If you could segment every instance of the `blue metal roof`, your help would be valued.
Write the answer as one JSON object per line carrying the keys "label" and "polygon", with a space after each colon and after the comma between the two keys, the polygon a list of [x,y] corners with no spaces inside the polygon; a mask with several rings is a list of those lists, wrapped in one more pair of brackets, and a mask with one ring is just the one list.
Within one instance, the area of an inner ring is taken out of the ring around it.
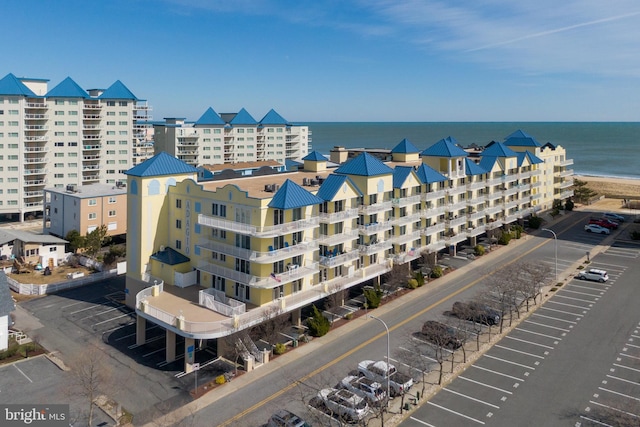
{"label": "blue metal roof", "polygon": [[540,147],[541,145],[535,138],[526,133],[521,130],[517,130],[511,134],[506,137],[505,140],[504,145],[509,146],[521,146]]}
{"label": "blue metal roof", "polygon": [[375,157],[365,152],[341,165],[335,172],[348,175],[369,176],[374,176],[393,173],[393,169],[389,167]]}
{"label": "blue metal roof", "polygon": [[497,161],[498,157],[492,156],[483,156],[479,162],[479,166],[488,172],[492,170],[494,166]]}
{"label": "blue metal roof", "polygon": [[310,193],[300,186],[289,179],[287,179],[277,192],[269,203],[267,207],[279,209],[291,209],[322,203],[322,199]]}
{"label": "blue metal roof", "polygon": [[475,175],[486,174],[488,170],[486,170],[480,166],[470,159],[469,158],[465,158],[465,171],[466,175],[471,175],[471,176]]}
{"label": "blue metal roof", "polygon": [[203,113],[203,114],[195,123],[195,125],[224,125],[225,123],[217,113],[210,107]]}
{"label": "blue metal roof", "polygon": [[98,97],[100,99],[122,99],[133,100],[138,101],[138,98],[119,80],[117,80]]}
{"label": "blue metal roof", "polygon": [[286,160],[285,158],[285,169],[288,171],[293,171],[297,170],[304,165],[303,164],[303,163],[296,161],[287,158]]}
{"label": "blue metal roof", "polygon": [[306,156],[302,158],[303,162],[304,160],[315,161],[324,161],[324,162],[328,161],[326,157],[317,151],[314,150]]}
{"label": "blue metal roof", "polygon": [[448,178],[438,172],[429,166],[423,163],[418,167],[416,172],[420,180],[425,184],[429,184],[439,182],[443,182],[448,180]]}
{"label": "blue metal roof", "polygon": [[46,95],[46,97],[55,98],[84,98],[82,99],[90,98],[89,94],[77,84],[74,80],[68,77],[61,82],[49,91]]}
{"label": "blue metal roof", "polygon": [[529,151],[525,151],[523,152],[519,152],[517,153],[518,159],[518,167],[522,166],[524,160],[526,157],[529,161],[531,165],[536,164],[544,163],[544,161],[530,152]]}
{"label": "blue metal roof", "polygon": [[405,138],[392,149],[391,152],[392,154],[395,153],[409,154],[410,153],[419,153],[420,151],[418,148],[407,139]]}
{"label": "blue metal roof", "polygon": [[263,125],[290,125],[290,123],[280,115],[273,109],[272,109],[258,122]]}
{"label": "blue metal roof", "polygon": [[449,136],[449,137],[440,140],[428,148],[423,151],[420,155],[423,156],[446,157],[465,157],[469,154],[457,145],[457,141],[453,137]]}
{"label": "blue metal roof", "polygon": [[414,171],[413,167],[409,166],[396,166],[393,171],[393,188],[401,188],[404,183],[409,175]]}
{"label": "blue metal roof", "polygon": [[324,181],[321,185],[316,195],[321,199],[327,201],[331,201],[335,196],[339,190],[346,183],[350,185],[359,196],[363,195],[359,188],[356,185],[348,176],[343,175],[331,174]]}
{"label": "blue metal roof", "polygon": [[481,154],[482,156],[507,157],[514,157],[517,155],[514,151],[507,147],[503,143],[497,142],[493,142],[486,147]]}
{"label": "blue metal roof", "polygon": [[10,73],[0,80],[0,95],[17,96],[34,97],[38,96],[33,92],[13,74]]}
{"label": "blue metal roof", "polygon": [[151,255],[152,259],[159,261],[165,264],[171,265],[175,265],[185,263],[190,261],[190,258],[184,255],[169,247],[167,247],[162,251],[157,252]]}
{"label": "blue metal roof", "polygon": [[157,176],[191,173],[196,173],[199,171],[194,167],[189,165],[165,152],[161,152],[151,158],[125,172],[130,176],[144,177]]}
{"label": "blue metal roof", "polygon": [[253,117],[243,108],[242,108],[229,123],[232,125],[257,125],[257,123]]}

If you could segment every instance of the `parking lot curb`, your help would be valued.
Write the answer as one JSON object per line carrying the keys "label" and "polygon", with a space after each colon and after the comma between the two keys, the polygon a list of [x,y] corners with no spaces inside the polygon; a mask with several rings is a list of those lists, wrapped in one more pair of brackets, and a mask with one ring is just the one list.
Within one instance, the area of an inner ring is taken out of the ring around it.
{"label": "parking lot curb", "polygon": [[44,356],[49,360],[61,370],[64,371],[70,371],[70,367],[69,369],[65,364],[56,354],[52,353],[48,353]]}

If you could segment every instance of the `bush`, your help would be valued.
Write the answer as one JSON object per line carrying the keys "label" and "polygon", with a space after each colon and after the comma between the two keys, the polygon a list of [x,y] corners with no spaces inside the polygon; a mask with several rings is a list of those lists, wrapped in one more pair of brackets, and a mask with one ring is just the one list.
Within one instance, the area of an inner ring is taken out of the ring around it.
{"label": "bush", "polygon": [[352,314],[354,313],[350,312],[348,313],[343,317],[347,320],[352,320],[354,315]]}
{"label": "bush", "polygon": [[225,377],[224,375],[220,375],[215,378],[215,382],[216,384],[221,385],[225,383],[226,381]]}
{"label": "bush", "polygon": [[425,283],[425,277],[422,271],[420,270],[418,270],[418,271],[414,273],[414,279],[415,279],[417,283],[417,287],[420,287],[424,285]]}
{"label": "bush", "polygon": [[484,255],[486,250],[484,246],[480,245],[476,245],[474,248],[474,255],[479,256],[480,256]]}
{"label": "bush", "polygon": [[313,305],[313,313],[312,317],[308,320],[309,330],[310,335],[315,337],[319,337],[323,336],[327,334],[329,330],[331,325],[329,319],[325,318],[315,305]]}
{"label": "bush", "polygon": [[439,278],[443,276],[443,270],[441,266],[436,265],[436,266],[433,267],[431,272],[430,277],[435,279]]}
{"label": "bush", "polygon": [[573,210],[575,206],[573,201],[569,199],[569,200],[566,201],[565,206],[565,211],[569,211],[569,212]]}
{"label": "bush", "polygon": [[512,234],[508,232],[503,232],[498,240],[498,244],[503,245],[508,245],[510,241],[512,238]]}
{"label": "bush", "polygon": [[415,279],[409,279],[407,283],[407,288],[410,289],[416,289],[418,286],[418,281]]}
{"label": "bush", "polygon": [[282,343],[276,343],[273,350],[274,354],[279,355],[284,354],[286,351],[286,346]]}
{"label": "bush", "polygon": [[542,218],[536,216],[532,216],[529,220],[529,226],[533,229],[537,229],[541,226],[543,221]]}
{"label": "bush", "polygon": [[379,288],[373,289],[368,288],[364,290],[364,295],[366,300],[367,308],[372,309],[379,307],[381,300],[382,292]]}
{"label": "bush", "polygon": [[520,239],[523,231],[524,231],[523,227],[519,225],[514,225],[512,228],[512,237],[515,237],[516,239]]}

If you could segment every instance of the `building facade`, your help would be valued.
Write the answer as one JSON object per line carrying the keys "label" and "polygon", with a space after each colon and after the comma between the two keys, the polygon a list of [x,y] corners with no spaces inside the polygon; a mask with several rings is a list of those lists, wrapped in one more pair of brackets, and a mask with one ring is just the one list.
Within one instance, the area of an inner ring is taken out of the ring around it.
{"label": "building facade", "polygon": [[82,186],[99,183],[113,185],[126,180],[125,171],[152,156],[152,127],[149,121],[151,108],[144,100],[138,99],[122,82],[117,81],[106,89],[82,89],[72,78],[67,78],[51,89],[48,88],[48,80],[19,78],[10,73],[0,80],[0,214],[19,215],[20,220],[43,211],[44,187],[64,188],[68,185]]}
{"label": "building facade", "polygon": [[94,185],[81,186],[69,185],[65,189],[50,188],[44,189],[44,203],[43,232],[63,238],[72,230],[78,231],[83,236],[91,232],[102,225],[107,225],[107,235],[111,236],[124,235],[127,231],[127,197],[125,185],[92,184]]}
{"label": "building facade", "polygon": [[192,166],[227,164],[273,160],[284,165],[286,159],[298,160],[307,155],[311,147],[311,132],[307,126],[296,125],[289,122],[272,109],[260,121],[256,121],[244,108],[237,113],[219,114],[209,107],[196,122],[187,122],[182,118],[167,118],[164,123],[154,123],[155,147],[157,152],[166,152]]}
{"label": "building facade", "polygon": [[[331,294],[379,277],[397,263],[408,263],[427,251],[453,250],[464,241],[475,246],[477,237],[493,229],[512,224],[551,204],[556,197],[570,197],[564,188],[571,179],[563,168],[569,165],[563,147],[542,146],[533,139],[530,147],[518,139],[530,136],[513,134],[502,143],[492,143],[474,158],[448,137],[421,151],[405,139],[391,151],[392,160],[386,163],[365,152],[329,171],[326,157],[314,151],[303,158],[304,165],[299,171],[198,183],[197,169],[163,152],[128,172],[127,303],[137,310],[139,343],[144,343],[144,323],[151,320],[167,330],[167,343],[175,343],[175,335],[184,335],[186,347],[196,339],[216,339],[242,331],[263,321],[270,310],[290,313],[299,320],[301,308]],[[175,359],[175,346],[168,345],[167,361]],[[185,353],[185,370],[194,361]]]}

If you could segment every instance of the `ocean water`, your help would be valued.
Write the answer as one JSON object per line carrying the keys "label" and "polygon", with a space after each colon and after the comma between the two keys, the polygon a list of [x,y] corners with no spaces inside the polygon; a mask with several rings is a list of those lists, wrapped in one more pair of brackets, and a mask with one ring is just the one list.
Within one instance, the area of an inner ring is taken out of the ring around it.
{"label": "ocean water", "polygon": [[453,136],[463,147],[472,144],[485,145],[492,141],[503,141],[506,136],[519,129],[529,134],[542,144],[549,142],[566,147],[567,157],[574,160],[573,168],[576,174],[640,179],[640,123],[629,123],[597,122],[593,123],[575,122],[460,122],[390,123],[358,122],[309,122],[305,123],[312,132],[312,149],[327,155],[334,146],[339,145],[351,148],[392,148],[404,138],[408,139],[421,150],[448,136]]}

